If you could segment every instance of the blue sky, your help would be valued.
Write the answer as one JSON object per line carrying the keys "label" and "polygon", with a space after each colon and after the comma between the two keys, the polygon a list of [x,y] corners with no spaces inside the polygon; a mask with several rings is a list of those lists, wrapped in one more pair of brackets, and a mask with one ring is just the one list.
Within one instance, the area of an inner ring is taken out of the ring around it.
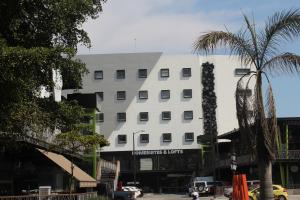
{"label": "blue sky", "polygon": [[[78,50],[79,54],[134,52],[162,52],[172,54],[183,53],[188,54],[192,53],[192,45],[196,38],[205,32],[213,30],[225,30],[225,27],[232,32],[239,30],[243,21],[242,12],[250,17],[255,19],[257,27],[263,27],[267,17],[279,10],[293,8],[300,8],[300,0],[108,0],[104,7],[104,11],[97,20],[89,20],[84,26],[92,41],[92,48],[88,49],[80,46]],[[292,77],[288,76],[276,76],[272,77],[272,82],[276,100],[277,110],[277,115],[281,117],[293,117],[300,116],[300,75]],[[283,44],[281,47],[282,51],[288,51],[296,53],[300,56],[300,38],[296,38],[293,42]]]}

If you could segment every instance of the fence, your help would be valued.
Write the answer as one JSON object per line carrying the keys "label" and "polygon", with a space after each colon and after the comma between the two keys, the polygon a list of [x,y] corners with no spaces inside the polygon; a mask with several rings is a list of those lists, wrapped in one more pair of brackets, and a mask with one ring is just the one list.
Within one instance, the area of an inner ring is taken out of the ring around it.
{"label": "fence", "polygon": [[0,200],[88,200],[92,199],[97,198],[97,192],[88,192],[90,193],[85,193],[67,194],[58,194],[44,195],[40,195],[36,194],[32,195],[12,196],[0,196]]}

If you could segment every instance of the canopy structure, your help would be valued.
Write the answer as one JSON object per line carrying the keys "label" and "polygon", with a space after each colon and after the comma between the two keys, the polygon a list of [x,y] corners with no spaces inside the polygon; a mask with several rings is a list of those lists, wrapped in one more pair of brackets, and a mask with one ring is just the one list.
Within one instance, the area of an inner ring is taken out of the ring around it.
{"label": "canopy structure", "polygon": [[[82,170],[77,166],[74,164],[73,174],[74,178],[78,180],[79,182],[79,186],[80,188],[95,187],[97,186],[97,181],[88,174]],[[45,150],[37,149],[40,152],[55,163],[68,173],[71,174],[71,165],[72,165],[71,161],[62,155],[51,152]]]}

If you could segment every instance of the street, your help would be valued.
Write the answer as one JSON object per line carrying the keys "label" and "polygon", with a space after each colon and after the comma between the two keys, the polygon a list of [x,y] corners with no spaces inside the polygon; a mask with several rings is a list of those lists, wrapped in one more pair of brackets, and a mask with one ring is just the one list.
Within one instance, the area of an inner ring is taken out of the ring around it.
{"label": "street", "polygon": [[[149,194],[145,194],[142,198],[139,198],[139,200],[192,200],[192,198],[187,196],[188,195],[180,194],[157,194],[147,193]],[[289,195],[288,200],[300,200],[300,195]],[[207,197],[201,197],[198,199],[203,200],[210,200],[214,199],[213,196],[209,196]],[[223,196],[219,197],[214,198],[217,200],[228,200],[228,198],[227,198]]]}

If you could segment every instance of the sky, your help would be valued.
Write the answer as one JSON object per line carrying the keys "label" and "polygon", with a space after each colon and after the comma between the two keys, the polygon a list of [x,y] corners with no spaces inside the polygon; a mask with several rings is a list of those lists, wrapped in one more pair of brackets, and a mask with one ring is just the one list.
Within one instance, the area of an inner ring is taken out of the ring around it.
{"label": "sky", "polygon": [[[193,54],[193,44],[200,35],[207,32],[215,30],[228,30],[232,32],[236,32],[242,27],[243,19],[243,13],[255,21],[258,29],[264,26],[266,20],[277,11],[293,8],[300,8],[300,0],[108,0],[103,6],[103,11],[96,20],[89,19],[83,26],[89,35],[93,47],[89,49],[82,46],[78,46],[78,54],[83,54],[145,52],[162,52],[168,54]],[[275,75],[271,77],[272,84],[274,91],[278,117],[300,117],[300,74],[293,76],[281,76]],[[300,55],[300,37],[291,42],[281,44],[281,51],[286,51],[293,52]],[[221,50],[216,53],[221,54],[227,53]]]}

